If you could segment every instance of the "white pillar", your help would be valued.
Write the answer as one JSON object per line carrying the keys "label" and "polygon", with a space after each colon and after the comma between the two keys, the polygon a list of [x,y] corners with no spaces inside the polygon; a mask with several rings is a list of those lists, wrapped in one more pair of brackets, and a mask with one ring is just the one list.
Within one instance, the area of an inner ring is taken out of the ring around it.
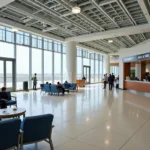
{"label": "white pillar", "polygon": [[108,76],[110,73],[110,56],[109,55],[105,55],[104,58],[104,74],[108,73],[107,74]]}
{"label": "white pillar", "polygon": [[141,79],[141,65],[142,64],[138,63],[136,64],[135,65],[135,77],[138,77],[140,81]]}
{"label": "white pillar", "polygon": [[76,83],[76,56],[77,52],[76,47],[76,42],[67,42],[66,45],[67,45],[66,52],[66,71],[67,75],[66,77],[68,82],[72,83]]}

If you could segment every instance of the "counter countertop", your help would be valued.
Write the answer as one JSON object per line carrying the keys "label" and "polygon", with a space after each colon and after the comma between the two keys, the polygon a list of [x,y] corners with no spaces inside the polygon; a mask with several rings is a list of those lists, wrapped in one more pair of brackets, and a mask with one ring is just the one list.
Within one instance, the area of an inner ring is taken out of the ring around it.
{"label": "counter countertop", "polygon": [[150,82],[144,81],[140,81],[128,80],[124,80],[127,82],[133,82],[146,84],[150,84]]}

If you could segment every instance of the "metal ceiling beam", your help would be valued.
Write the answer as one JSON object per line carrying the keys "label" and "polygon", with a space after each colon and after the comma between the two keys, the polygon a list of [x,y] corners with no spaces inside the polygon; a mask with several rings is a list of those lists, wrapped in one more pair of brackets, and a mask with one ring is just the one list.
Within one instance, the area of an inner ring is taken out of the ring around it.
{"label": "metal ceiling beam", "polygon": [[79,7],[90,4],[90,1],[88,0],[87,1],[78,5]]}
{"label": "metal ceiling beam", "polygon": [[8,8],[12,10],[27,16],[28,17],[34,18],[36,20],[43,23],[47,24],[51,26],[55,26],[56,27],[62,31],[63,31],[69,34],[69,35],[73,35],[73,34],[70,30],[63,28],[58,25],[55,24],[50,21],[47,21],[50,19],[46,18],[42,17],[44,16],[38,15],[32,15],[32,11],[29,9],[28,9],[20,4],[16,2],[13,3],[13,4],[6,6]]}
{"label": "metal ceiling beam", "polygon": [[118,24],[104,11],[97,3],[95,0],[91,0],[91,3],[100,11],[112,22],[116,25],[116,27],[120,28],[119,27]]}
{"label": "metal ceiling beam", "polygon": [[84,35],[74,37],[66,38],[66,41],[76,41],[83,42],[97,40],[102,39],[115,38],[113,37],[126,36],[136,34],[144,33],[146,32],[150,32],[150,25],[148,24],[144,25],[141,25],[129,27],[122,28],[110,30],[102,32],[95,33]]}
{"label": "metal ceiling beam", "polygon": [[116,2],[116,0],[106,0],[102,2],[101,2],[97,5],[102,6]]}
{"label": "metal ceiling beam", "polygon": [[16,0],[0,0],[0,8],[7,5],[12,2]]}
{"label": "metal ceiling beam", "polygon": [[137,0],[146,18],[148,22],[149,24],[150,22],[150,16],[146,6],[144,0]]}
{"label": "metal ceiling beam", "polygon": [[54,15],[55,17],[60,19],[69,23],[73,23],[72,24],[80,29],[85,31],[89,33],[89,32],[86,28],[71,20],[65,17],[62,17],[61,14],[60,14],[57,12],[49,8],[49,7],[42,3],[36,0],[34,2],[30,0],[27,0],[28,2],[33,4],[34,5],[38,6],[36,7],[40,7],[40,8],[48,13],[50,13]]}
{"label": "metal ceiling beam", "polygon": [[[81,9],[81,13],[78,14],[78,15],[86,20],[98,29],[100,30],[104,30],[102,27],[91,18],[89,18],[84,12],[83,13]],[[74,7],[74,5],[67,0],[55,0],[59,3],[60,3],[69,10],[72,11],[72,7]]]}
{"label": "metal ceiling beam", "polygon": [[[136,21],[134,20],[130,13],[127,9],[123,2],[121,1],[123,0],[119,0],[119,3],[117,0],[117,4],[120,6],[123,11],[127,16],[130,20],[133,25],[137,25]],[[131,41],[135,46],[136,42],[129,36],[127,36],[130,41],[131,39]],[[146,39],[144,35],[142,33],[142,37],[145,39]],[[122,9],[122,7],[123,7],[123,8]]]}
{"label": "metal ceiling beam", "polygon": [[95,42],[93,41],[89,42],[97,47],[99,47],[99,49],[103,49],[105,51],[110,52],[114,51],[112,49],[108,49],[108,48],[98,44]]}
{"label": "metal ceiling beam", "polygon": [[43,29],[43,32],[47,32],[58,29],[55,27],[47,27],[49,28]]}
{"label": "metal ceiling beam", "polygon": [[80,43],[77,43],[77,47],[85,49],[92,51],[94,51],[104,55],[107,55],[107,52],[101,51],[103,50],[93,48]]}

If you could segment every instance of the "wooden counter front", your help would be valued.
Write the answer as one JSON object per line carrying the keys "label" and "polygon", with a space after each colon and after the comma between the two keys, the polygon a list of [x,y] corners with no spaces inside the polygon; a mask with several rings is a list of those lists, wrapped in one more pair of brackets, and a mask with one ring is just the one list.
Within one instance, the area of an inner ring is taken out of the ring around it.
{"label": "wooden counter front", "polygon": [[135,81],[134,81],[125,81],[124,85],[125,87],[125,89],[129,89],[134,90],[141,92],[143,92],[150,93],[150,82]]}
{"label": "wooden counter front", "polygon": [[84,87],[86,85],[86,81],[84,80],[76,80],[76,82],[79,88],[80,87]]}

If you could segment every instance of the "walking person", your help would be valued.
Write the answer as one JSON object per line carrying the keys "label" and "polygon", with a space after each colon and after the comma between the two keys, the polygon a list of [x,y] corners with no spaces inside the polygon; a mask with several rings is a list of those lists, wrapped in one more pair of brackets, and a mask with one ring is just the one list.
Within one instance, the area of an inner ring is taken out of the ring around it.
{"label": "walking person", "polygon": [[112,90],[113,84],[113,80],[114,82],[113,77],[110,73],[109,79],[108,77],[109,86],[109,90]]}
{"label": "walking person", "polygon": [[37,74],[35,73],[33,78],[32,76],[33,84],[33,90],[38,90],[36,89],[37,85]]}
{"label": "walking person", "polygon": [[105,90],[107,85],[108,79],[107,74],[104,74],[104,88]]}

